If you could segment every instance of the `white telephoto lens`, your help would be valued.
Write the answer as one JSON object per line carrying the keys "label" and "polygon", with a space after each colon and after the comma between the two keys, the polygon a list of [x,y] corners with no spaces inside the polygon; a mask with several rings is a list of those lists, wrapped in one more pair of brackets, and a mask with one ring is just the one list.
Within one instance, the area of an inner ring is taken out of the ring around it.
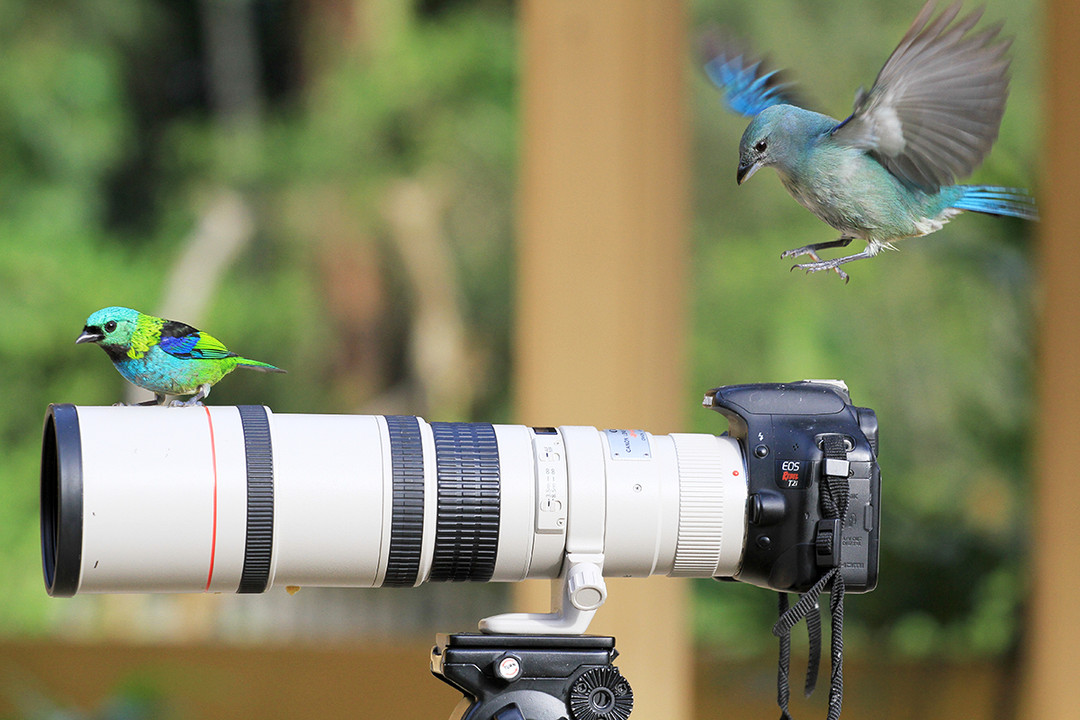
{"label": "white telephoto lens", "polygon": [[[603,576],[729,577],[738,573],[746,531],[747,479],[743,454],[734,438],[704,434],[653,435],[639,430],[600,430],[590,427],[533,428],[517,425],[430,422],[411,416],[275,414],[263,406],[166,408],[51,406],[46,416],[41,465],[41,522],[43,567],[48,594],[136,592],[262,592],[275,585],[354,587],[413,586],[429,581],[506,581],[559,577],[568,553],[603,554]],[[604,601],[589,585],[574,597],[585,606]]]}

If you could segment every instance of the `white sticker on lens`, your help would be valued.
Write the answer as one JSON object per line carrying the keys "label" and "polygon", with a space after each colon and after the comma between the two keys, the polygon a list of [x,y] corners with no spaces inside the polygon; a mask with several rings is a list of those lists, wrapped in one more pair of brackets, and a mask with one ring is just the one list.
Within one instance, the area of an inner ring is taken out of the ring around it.
{"label": "white sticker on lens", "polygon": [[612,459],[652,459],[651,449],[647,433],[642,430],[631,430],[609,429],[605,431]]}

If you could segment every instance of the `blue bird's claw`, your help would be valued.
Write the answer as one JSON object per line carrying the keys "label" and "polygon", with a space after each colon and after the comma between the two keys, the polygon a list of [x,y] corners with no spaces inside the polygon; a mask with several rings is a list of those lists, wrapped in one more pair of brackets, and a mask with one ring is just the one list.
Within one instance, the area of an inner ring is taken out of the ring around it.
{"label": "blue bird's claw", "polygon": [[786,251],[781,254],[781,259],[796,257],[807,256],[814,262],[810,263],[793,265],[791,270],[798,268],[810,273],[825,270],[832,269],[847,283],[850,279],[848,275],[837,266],[852,259],[854,256],[829,260],[822,260],[816,252],[821,249],[843,247],[849,245],[853,237],[843,236],[837,240],[811,244]]}
{"label": "blue bird's claw", "polygon": [[850,280],[849,275],[838,267],[827,261],[819,261],[819,262],[803,264],[796,264],[791,267],[791,271],[798,269],[804,270],[808,274],[824,270],[834,270],[847,284]]}

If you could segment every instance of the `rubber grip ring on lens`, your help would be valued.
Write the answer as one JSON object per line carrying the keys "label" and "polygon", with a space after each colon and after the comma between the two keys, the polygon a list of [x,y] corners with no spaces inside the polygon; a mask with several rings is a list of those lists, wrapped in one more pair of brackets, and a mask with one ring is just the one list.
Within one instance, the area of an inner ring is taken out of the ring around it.
{"label": "rubber grip ring on lens", "polygon": [[493,576],[498,545],[500,504],[500,476],[497,440],[492,425],[481,423],[455,423],[433,422],[431,426],[436,447],[437,489],[436,536],[430,576],[432,581],[488,581]]}
{"label": "rubber grip ring on lens", "polygon": [[268,416],[264,406],[237,406],[243,430],[247,473],[247,514],[244,561],[237,593],[263,593],[269,583],[273,540],[274,494],[273,457]]}
{"label": "rubber grip ring on lens", "polygon": [[392,472],[392,508],[390,541],[386,572],[382,585],[389,587],[410,587],[415,585],[419,571],[423,538],[424,494],[424,465],[423,450],[418,419],[414,416],[385,416],[389,432]]}
{"label": "rubber grip ring on lens", "polygon": [[69,404],[52,404],[47,411],[42,450],[40,500],[42,557],[44,577],[47,590],[51,597],[70,597],[76,594],[81,580],[83,517],[83,478],[81,436],[76,406]]}

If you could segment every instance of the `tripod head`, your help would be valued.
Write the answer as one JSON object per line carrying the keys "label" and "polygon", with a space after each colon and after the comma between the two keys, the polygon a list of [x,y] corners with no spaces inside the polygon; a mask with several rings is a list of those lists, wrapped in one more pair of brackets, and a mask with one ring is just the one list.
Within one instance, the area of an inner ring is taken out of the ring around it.
{"label": "tripod head", "polygon": [[431,668],[435,676],[463,692],[465,696],[450,716],[450,720],[627,720],[633,707],[633,695],[629,684],[612,663],[617,655],[613,637],[574,635],[439,634],[431,658]]}

